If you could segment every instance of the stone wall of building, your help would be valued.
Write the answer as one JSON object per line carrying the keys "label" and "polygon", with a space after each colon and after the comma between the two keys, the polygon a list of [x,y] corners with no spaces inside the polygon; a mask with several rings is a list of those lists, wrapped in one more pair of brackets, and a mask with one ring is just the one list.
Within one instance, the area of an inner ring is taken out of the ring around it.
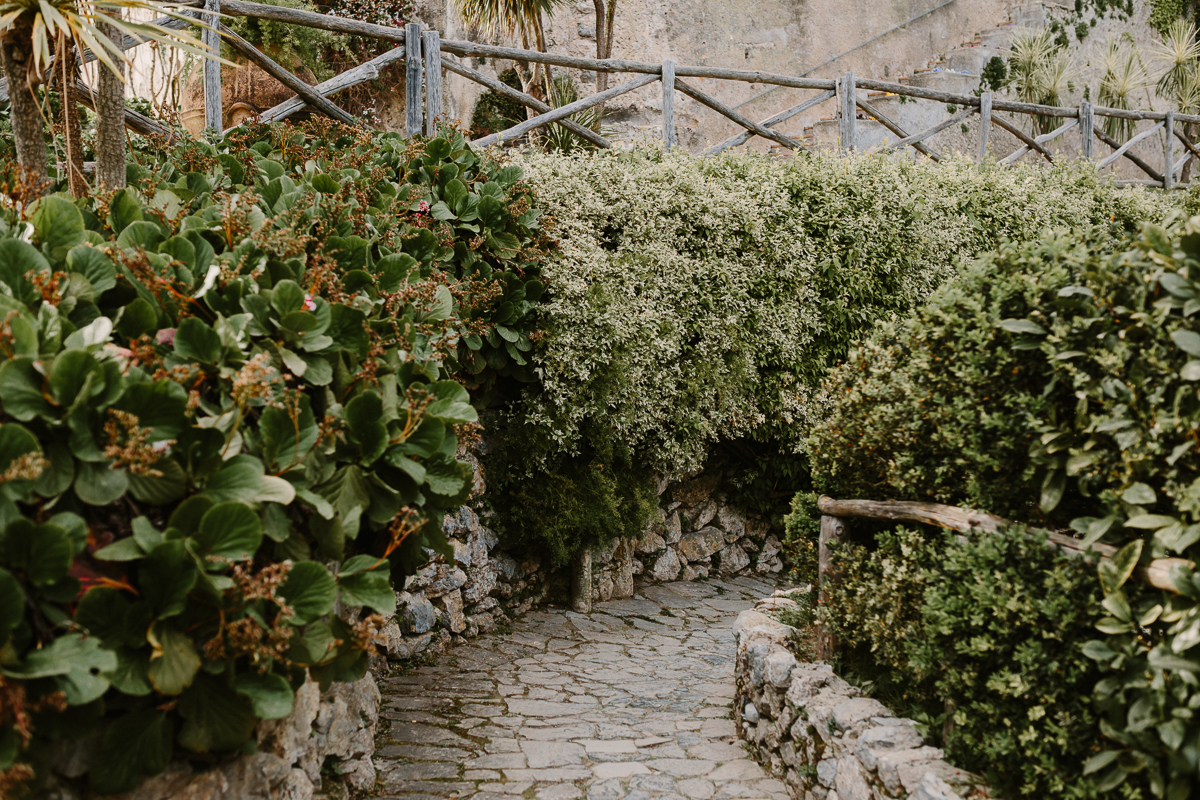
{"label": "stone wall of building", "polygon": [[[737,643],[735,717],[740,735],[752,744],[759,761],[776,777],[785,781],[799,800],[879,800],[908,797],[912,800],[962,800],[981,779],[947,764],[940,749],[926,745],[913,720],[899,718],[886,707],[835,675],[827,663],[799,663],[786,644],[798,632],[760,610],[743,611],[734,623]],[[758,608],[774,605],[770,599]]]}

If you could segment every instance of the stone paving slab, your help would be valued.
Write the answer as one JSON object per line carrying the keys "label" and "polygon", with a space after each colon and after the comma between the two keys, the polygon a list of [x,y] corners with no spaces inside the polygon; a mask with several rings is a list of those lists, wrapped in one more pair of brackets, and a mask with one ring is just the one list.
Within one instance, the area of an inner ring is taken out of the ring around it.
{"label": "stone paving slab", "polygon": [[598,603],[590,615],[552,608],[526,615],[507,636],[485,635],[411,675],[383,680],[382,736],[375,760],[384,788],[378,797],[399,800],[585,800],[726,800],[791,800],[787,788],[753,761],[737,739],[729,705],[734,694],[734,617],[777,586],[757,579],[658,584],[629,599]]}

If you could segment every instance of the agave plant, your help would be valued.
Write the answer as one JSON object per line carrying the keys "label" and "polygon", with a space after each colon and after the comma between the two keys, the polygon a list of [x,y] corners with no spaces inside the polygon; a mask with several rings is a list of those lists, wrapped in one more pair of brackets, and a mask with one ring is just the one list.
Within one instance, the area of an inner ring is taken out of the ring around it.
{"label": "agave plant", "polygon": [[[1070,90],[1072,81],[1078,71],[1073,63],[1069,52],[1054,41],[1053,33],[1049,28],[1034,32],[1019,32],[1015,38],[1012,47],[1012,55],[1009,60],[1007,84],[1023,102],[1047,105],[1059,105],[1063,96]],[[1048,133],[1057,123],[1057,118],[1037,116],[1033,119],[1036,133]]]}
{"label": "agave plant", "polygon": [[[1100,105],[1116,109],[1129,110],[1133,108],[1133,95],[1149,86],[1152,80],[1132,42],[1111,37],[1107,42],[1103,58],[1104,71],[1099,86],[1097,98]],[[1132,136],[1136,126],[1136,120],[1106,117],[1103,126],[1104,132],[1113,139],[1123,141]]]}
{"label": "agave plant", "polygon": [[1194,71],[1195,64],[1200,57],[1200,44],[1197,40],[1197,32],[1195,26],[1181,17],[1172,23],[1163,36],[1162,40],[1154,45],[1152,52],[1155,61],[1162,65],[1162,71],[1157,81],[1156,89],[1159,95],[1166,97],[1177,96],[1181,83],[1186,79],[1187,73]]}
{"label": "agave plant", "polygon": [[126,56],[118,43],[126,36],[158,42],[204,57],[206,51],[201,43],[186,32],[173,30],[151,22],[136,22],[122,17],[130,11],[149,10],[160,16],[187,18],[182,13],[156,0],[0,0],[0,61],[8,81],[17,158],[31,183],[46,184],[48,172],[44,138],[43,112],[37,93],[37,85],[44,83],[56,51],[63,66],[59,77],[66,105],[72,105],[73,72],[66,67],[73,51],[90,51],[101,64],[99,90],[96,104],[99,124],[97,150],[100,181],[116,188],[124,182],[125,165],[123,67]]}
{"label": "agave plant", "polygon": [[[550,125],[542,128],[538,134],[538,141],[546,150],[567,153],[595,149],[595,145],[564,127],[557,125]],[[579,99],[577,87],[568,76],[556,76],[552,82],[550,101],[552,107],[557,108],[567,105]],[[585,109],[570,116],[569,119],[584,127],[606,136],[611,134],[611,128],[602,127],[605,114],[603,107],[598,105]]]}

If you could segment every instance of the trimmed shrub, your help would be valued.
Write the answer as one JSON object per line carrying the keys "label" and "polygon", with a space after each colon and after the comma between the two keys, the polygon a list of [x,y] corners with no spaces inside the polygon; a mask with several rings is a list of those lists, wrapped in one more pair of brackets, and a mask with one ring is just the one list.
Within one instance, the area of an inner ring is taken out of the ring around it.
{"label": "trimmed shrub", "polygon": [[1089,693],[1100,673],[1085,653],[1098,613],[1099,586],[1093,569],[1083,560],[1069,558],[1046,546],[1045,535],[1013,530],[1007,535],[976,535],[964,540],[949,531],[926,535],[900,528],[878,535],[875,553],[851,545],[834,555],[842,577],[818,615],[845,644],[861,651],[851,662],[875,692],[926,724],[927,732],[941,741],[953,763],[983,775],[1000,797],[1097,797],[1097,788],[1082,775],[1085,762],[1104,747]]}
{"label": "trimmed shrub", "polygon": [[468,392],[453,376],[466,365],[481,388],[511,373],[507,345],[529,347],[525,298],[541,287],[521,266],[538,251],[536,221],[516,169],[478,159],[457,134],[422,142],[317,123],[309,128],[252,126],[214,147],[196,142],[130,168],[131,188],[78,202],[54,193],[28,206],[0,205],[0,698],[0,783],[9,797],[23,780],[45,778],[52,742],[96,734],[100,740],[88,783],[99,794],[125,791],[164,768],[174,753],[204,758],[245,747],[257,721],[290,714],[294,690],[310,676],[323,684],[362,676],[375,629],[396,604],[392,583],[424,562],[430,549],[452,556],[440,526],[443,514],[462,503],[472,488],[470,467],[455,458],[459,440],[478,426]]}
{"label": "trimmed shrub", "polygon": [[[1174,220],[1167,228],[1151,224],[1121,244],[1059,236],[1034,244],[1007,247],[976,265],[905,324],[884,326],[833,374],[825,387],[831,404],[830,423],[809,437],[815,472],[828,490],[845,496],[865,492],[924,497],[1070,524],[1086,543],[1101,542],[1121,548],[1099,571],[1105,616],[1096,627],[1109,638],[1089,643],[1087,651],[1106,675],[1094,688],[1108,747],[1085,767],[1101,790],[1147,791],[1157,797],[1191,797],[1200,771],[1193,754],[1200,729],[1195,713],[1200,665],[1191,651],[1200,641],[1200,582],[1192,565],[1200,555],[1200,457],[1194,439],[1200,420],[1200,275],[1200,218]],[[1178,594],[1134,589],[1126,585],[1139,563],[1174,554],[1184,558],[1170,572]],[[963,302],[974,293],[986,299],[972,323],[964,323]],[[988,426],[991,444],[969,431]],[[867,407],[885,420],[868,419]],[[915,355],[901,362],[898,351]]]}

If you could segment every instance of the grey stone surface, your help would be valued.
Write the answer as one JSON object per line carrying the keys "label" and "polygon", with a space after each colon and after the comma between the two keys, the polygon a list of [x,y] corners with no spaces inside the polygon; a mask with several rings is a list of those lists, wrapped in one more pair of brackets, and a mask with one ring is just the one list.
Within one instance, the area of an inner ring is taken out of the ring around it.
{"label": "grey stone surface", "polygon": [[[785,784],[796,798],[807,800],[878,800],[907,797],[919,800],[960,800],[982,785],[982,780],[943,761],[943,751],[925,745],[912,720],[896,718],[890,710],[834,674],[826,663],[799,663],[787,647],[795,630],[771,617],[791,605],[775,602],[810,590],[809,586],[792,590],[778,591],[739,614],[735,622],[736,652],[736,703],[738,731],[764,768]],[[738,584],[748,584],[755,579],[737,578]]]}
{"label": "grey stone surface", "polygon": [[698,530],[683,536],[678,546],[681,557],[688,562],[698,561],[707,558],[724,546],[724,534],[718,529],[710,527]]}
{"label": "grey stone surface", "polygon": [[[376,797],[457,798],[480,800],[615,798],[790,800],[787,787],[745,756],[729,713],[734,694],[732,621],[737,612],[752,607],[756,591],[732,582],[710,581],[702,584],[666,583],[648,587],[631,598],[596,603],[590,615],[555,609],[532,611],[516,621],[507,636],[484,635],[454,649],[441,661],[383,681],[385,715],[394,718],[374,759],[381,780]],[[624,556],[617,547],[611,554],[610,565],[620,564]]]}
{"label": "grey stone surface", "polygon": [[681,565],[679,559],[674,550],[667,549],[656,560],[650,574],[656,580],[665,582],[674,580],[679,574]]}

